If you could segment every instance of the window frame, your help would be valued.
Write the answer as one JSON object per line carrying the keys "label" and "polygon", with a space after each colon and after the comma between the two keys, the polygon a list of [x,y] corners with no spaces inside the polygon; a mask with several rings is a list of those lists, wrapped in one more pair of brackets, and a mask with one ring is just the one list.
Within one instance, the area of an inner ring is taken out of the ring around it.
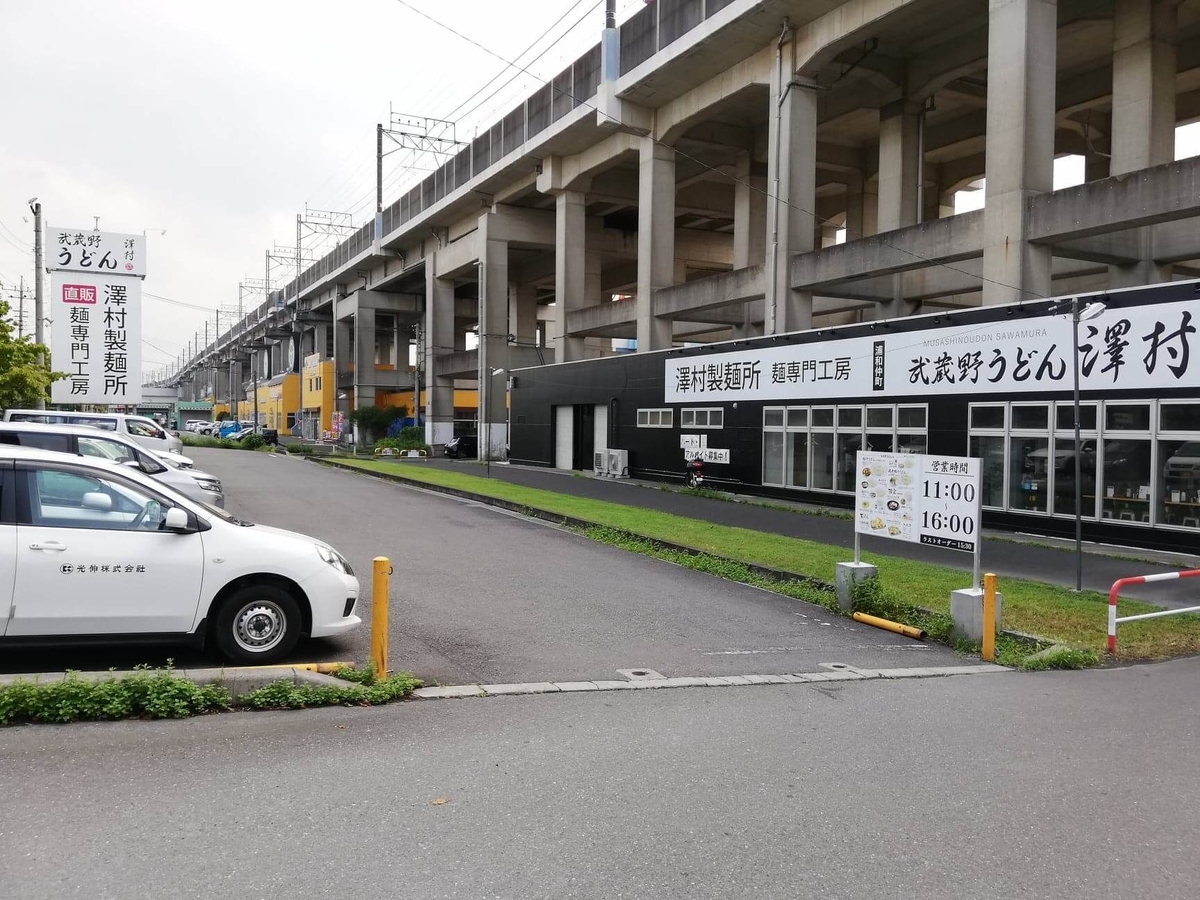
{"label": "window frame", "polygon": [[[655,408],[638,408],[636,412],[636,428],[669,429],[674,428],[674,409],[669,407],[657,407]],[[651,413],[659,420],[655,423],[651,423]],[[666,422],[661,421],[665,415]]]}
{"label": "window frame", "polygon": [[[101,531],[134,534],[155,534],[162,533],[161,525],[167,511],[176,506],[175,502],[146,486],[121,477],[119,472],[95,472],[90,469],[55,460],[20,460],[17,464],[14,471],[17,488],[16,492],[15,521],[18,526],[38,528],[65,529],[72,531]],[[40,471],[51,471],[60,472],[77,477],[103,481],[110,480],[127,489],[146,496],[159,503],[162,516],[158,528],[152,529],[115,527],[103,522],[90,522],[86,524],[70,524],[35,522],[32,511],[32,491],[37,490],[32,484]]]}
{"label": "window frame", "polygon": [[[720,430],[724,428],[724,407],[689,407],[680,409],[680,428],[694,430]],[[699,424],[696,420],[698,413],[704,413],[706,418],[706,424]],[[716,424],[711,423],[715,412],[720,418],[720,422]],[[689,424],[687,420],[690,414],[692,420]]]}

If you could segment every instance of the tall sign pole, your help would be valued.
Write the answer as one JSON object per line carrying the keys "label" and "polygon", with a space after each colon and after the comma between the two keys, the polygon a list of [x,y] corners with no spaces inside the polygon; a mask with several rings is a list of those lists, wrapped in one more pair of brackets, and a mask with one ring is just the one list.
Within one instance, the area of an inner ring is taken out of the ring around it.
{"label": "tall sign pole", "polygon": [[[43,275],[44,263],[44,252],[42,218],[42,207],[35,197],[29,204],[34,216],[35,240],[35,342],[40,346],[44,345],[44,279]],[[35,408],[45,409],[45,397],[39,396]],[[39,367],[45,365],[44,353],[38,351],[37,362]]]}

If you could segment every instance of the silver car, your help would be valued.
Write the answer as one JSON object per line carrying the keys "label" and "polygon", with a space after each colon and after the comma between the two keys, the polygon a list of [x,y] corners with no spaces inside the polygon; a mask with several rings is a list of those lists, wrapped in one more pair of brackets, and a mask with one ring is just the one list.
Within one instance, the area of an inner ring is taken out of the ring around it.
{"label": "silver car", "polygon": [[181,468],[170,465],[125,436],[84,426],[38,424],[30,422],[2,422],[0,426],[0,444],[16,445],[76,455],[89,456],[123,464],[143,472],[195,500],[223,509],[225,501],[221,483],[215,476],[193,468]]}

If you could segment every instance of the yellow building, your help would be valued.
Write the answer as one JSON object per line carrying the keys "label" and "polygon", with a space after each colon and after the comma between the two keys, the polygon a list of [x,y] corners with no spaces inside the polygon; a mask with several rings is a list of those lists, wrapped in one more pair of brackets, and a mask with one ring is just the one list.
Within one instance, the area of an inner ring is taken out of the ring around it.
{"label": "yellow building", "polygon": [[312,354],[305,357],[301,378],[301,403],[306,418],[317,419],[315,433],[318,438],[331,429],[333,411],[335,407],[336,387],[332,360],[321,358],[319,354]]}

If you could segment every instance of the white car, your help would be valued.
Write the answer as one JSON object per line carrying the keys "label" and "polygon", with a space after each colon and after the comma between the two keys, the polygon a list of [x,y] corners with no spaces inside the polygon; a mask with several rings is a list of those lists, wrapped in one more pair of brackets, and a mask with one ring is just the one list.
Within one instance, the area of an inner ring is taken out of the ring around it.
{"label": "white car", "polygon": [[0,644],[120,643],[158,641],[212,644],[233,663],[268,664],[288,655],[303,633],[316,638],[343,634],[362,624],[354,612],[360,586],[345,558],[326,543],[295,533],[241,521],[226,513],[198,503],[131,468],[95,459],[0,445]]}
{"label": "white car", "polygon": [[148,452],[157,458],[165,461],[174,468],[178,468],[191,469],[194,465],[194,460],[181,454],[159,450],[149,450]]}
{"label": "white car", "polygon": [[47,410],[9,409],[4,412],[4,421],[56,424],[86,425],[126,435],[147,449],[155,449],[177,453],[181,452],[182,442],[177,435],[172,434],[147,417],[115,413],[70,412]]}
{"label": "white car", "polygon": [[195,500],[222,508],[225,502],[222,486],[218,478],[203,471],[174,465],[171,460],[177,455],[145,450],[124,435],[91,427],[64,425],[47,425],[29,422],[0,422],[0,443],[43,450],[94,457],[131,466]]}

